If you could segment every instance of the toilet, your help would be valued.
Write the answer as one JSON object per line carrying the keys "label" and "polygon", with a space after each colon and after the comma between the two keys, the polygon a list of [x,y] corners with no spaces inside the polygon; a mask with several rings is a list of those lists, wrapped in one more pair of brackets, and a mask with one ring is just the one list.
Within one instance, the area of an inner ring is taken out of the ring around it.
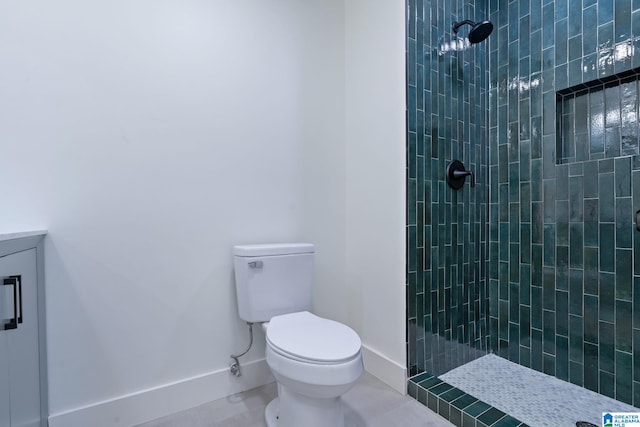
{"label": "toilet", "polygon": [[278,397],[269,403],[265,411],[266,422],[269,427],[344,427],[344,415],[341,396],[352,387],[363,373],[363,364],[360,339],[356,332],[344,324],[317,316],[310,312],[312,292],[315,249],[312,244],[304,243],[284,244],[238,245],[233,247],[237,299],[240,318],[249,323],[261,323],[266,336],[266,359],[278,384]]}

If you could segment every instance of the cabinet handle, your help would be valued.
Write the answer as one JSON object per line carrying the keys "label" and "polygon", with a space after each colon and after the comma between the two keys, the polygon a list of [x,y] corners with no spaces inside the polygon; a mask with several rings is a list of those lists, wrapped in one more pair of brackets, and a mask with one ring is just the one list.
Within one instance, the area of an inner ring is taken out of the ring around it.
{"label": "cabinet handle", "polygon": [[[19,323],[23,323],[22,308],[22,295],[21,278],[20,274],[15,276],[10,276],[2,281],[4,286],[13,286],[13,303],[14,313],[13,318],[9,322],[4,325],[4,330],[16,329]],[[17,313],[19,308],[19,314]]]}

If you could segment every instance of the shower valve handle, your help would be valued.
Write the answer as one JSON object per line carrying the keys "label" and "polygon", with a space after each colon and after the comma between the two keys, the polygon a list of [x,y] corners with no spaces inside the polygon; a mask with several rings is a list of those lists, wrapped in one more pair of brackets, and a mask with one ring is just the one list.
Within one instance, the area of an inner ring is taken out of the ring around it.
{"label": "shower valve handle", "polygon": [[470,185],[471,187],[475,187],[475,176],[473,172],[468,170],[464,171],[456,170],[453,171],[454,178],[459,179],[463,179],[463,181],[466,176],[470,176]]}
{"label": "shower valve handle", "polygon": [[467,176],[470,176],[470,183],[471,187],[475,187],[475,175],[471,170],[466,170],[464,165],[461,161],[457,160],[452,160],[447,166],[446,174],[446,178],[447,182],[452,189],[458,190],[462,188],[465,182]]}

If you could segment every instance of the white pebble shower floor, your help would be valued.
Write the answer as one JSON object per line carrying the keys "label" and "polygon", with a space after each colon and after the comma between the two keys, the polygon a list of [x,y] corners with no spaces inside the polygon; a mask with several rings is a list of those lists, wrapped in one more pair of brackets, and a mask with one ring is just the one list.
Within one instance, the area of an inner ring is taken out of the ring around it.
{"label": "white pebble shower floor", "polygon": [[575,385],[519,365],[492,354],[489,354],[439,376],[442,380],[491,405],[533,427],[574,427],[577,421],[588,421],[600,427],[603,412],[640,412],[639,409]]}

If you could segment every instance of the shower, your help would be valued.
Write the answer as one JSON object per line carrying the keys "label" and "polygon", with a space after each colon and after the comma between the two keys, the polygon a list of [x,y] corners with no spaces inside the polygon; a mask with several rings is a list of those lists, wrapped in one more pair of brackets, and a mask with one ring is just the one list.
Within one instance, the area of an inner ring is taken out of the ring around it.
{"label": "shower", "polygon": [[471,25],[472,27],[467,36],[470,43],[473,44],[479,43],[483,41],[490,35],[493,30],[493,25],[491,21],[487,20],[477,23],[470,20],[463,20],[465,21],[455,22],[452,25],[452,30],[454,34],[457,34],[460,28],[464,25]]}
{"label": "shower", "polygon": [[[407,186],[407,347],[410,394],[457,425],[546,426],[607,425],[608,413],[640,413],[640,291],[640,234],[636,227],[636,213],[640,204],[640,141],[636,119],[640,116],[640,55],[629,57],[625,52],[638,52],[632,17],[640,14],[640,2],[597,0],[582,3],[556,0],[533,1],[407,0]],[[475,176],[475,187],[460,185],[457,191],[448,185],[447,165],[458,158]],[[605,29],[608,43],[599,44],[600,29]]]}
{"label": "shower", "polygon": [[467,36],[468,37],[454,37],[450,39],[444,35],[440,38],[437,50],[438,55],[441,56],[448,52],[464,51],[468,49],[473,45],[482,42],[490,35],[493,30],[493,24],[488,19],[480,22],[476,22],[469,20],[463,20],[465,21],[453,22],[452,27],[453,34],[456,35],[463,25],[471,25],[472,27]]}

